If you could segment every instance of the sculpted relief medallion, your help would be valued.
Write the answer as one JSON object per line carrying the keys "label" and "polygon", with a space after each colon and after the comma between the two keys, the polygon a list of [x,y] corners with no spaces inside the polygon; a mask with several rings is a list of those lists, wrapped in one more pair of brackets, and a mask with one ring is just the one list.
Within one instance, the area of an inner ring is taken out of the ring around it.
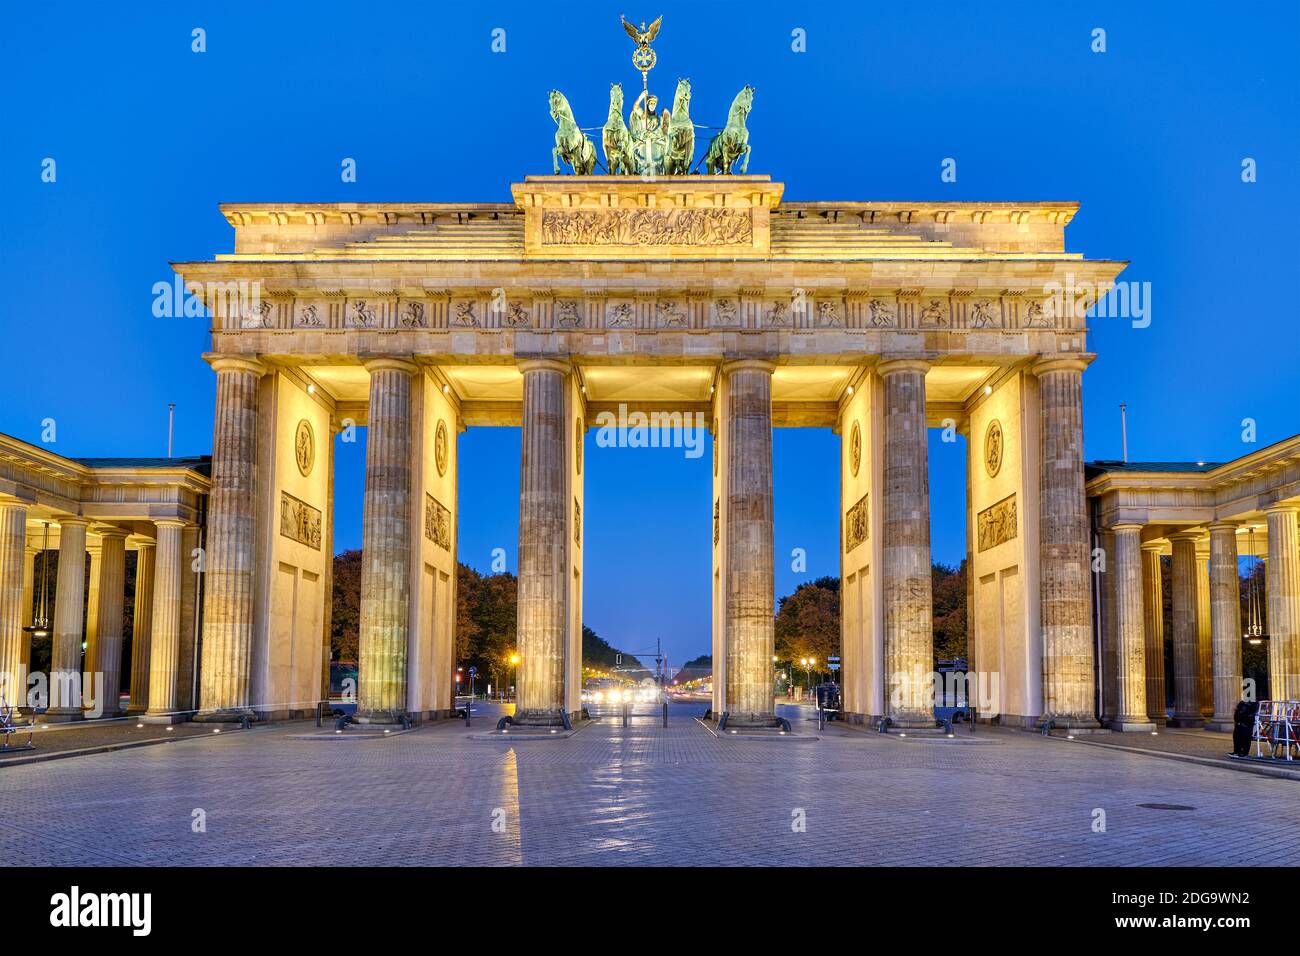
{"label": "sculpted relief medallion", "polygon": [[859,423],[855,422],[851,430],[849,451],[850,453],[850,462],[851,474],[856,477],[860,468],[862,448],[862,444],[861,433]]}
{"label": "sculpted relief medallion", "polygon": [[986,470],[989,477],[995,477],[1000,470],[1002,464],[1004,447],[1003,434],[1000,422],[994,418],[987,427],[984,442],[984,450],[983,454]]}
{"label": "sculpted relief medallion", "polygon": [[297,424],[294,441],[295,455],[298,469],[304,477],[310,476],[314,462],[314,433],[308,420],[304,419]]}
{"label": "sculpted relief medallion", "polygon": [[435,433],[434,448],[436,469],[439,476],[445,475],[448,464],[449,445],[447,429],[444,420],[439,420]]}

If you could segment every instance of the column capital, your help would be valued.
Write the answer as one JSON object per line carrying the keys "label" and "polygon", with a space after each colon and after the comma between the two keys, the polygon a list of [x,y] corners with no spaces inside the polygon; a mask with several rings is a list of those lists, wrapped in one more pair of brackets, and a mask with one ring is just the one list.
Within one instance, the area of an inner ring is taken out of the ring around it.
{"label": "column capital", "polygon": [[1158,554],[1162,553],[1164,547],[1161,543],[1159,539],[1142,542],[1141,548],[1144,551],[1154,552]]}
{"label": "column capital", "polygon": [[727,361],[722,364],[720,369],[723,374],[729,375],[737,371],[751,370],[765,372],[770,375],[774,372],[776,366],[770,360],[749,358]]}
{"label": "column capital", "polygon": [[1228,531],[1235,534],[1239,526],[1237,522],[1222,520],[1217,520],[1208,524],[1208,529],[1211,534],[1217,531],[1221,532]]}
{"label": "column capital", "polygon": [[1090,363],[1090,357],[1075,355],[1067,356],[1043,356],[1031,365],[1029,370],[1033,375],[1038,376],[1056,371],[1072,371],[1082,373]]}
{"label": "column capital", "polygon": [[363,359],[362,364],[365,369],[372,374],[377,371],[388,370],[394,370],[406,372],[412,374],[418,371],[418,367],[411,359],[394,356],[377,356]]}
{"label": "column capital", "polygon": [[1300,512],[1300,504],[1293,502],[1280,502],[1267,506],[1263,510],[1265,515],[1291,513],[1294,514]]}
{"label": "column capital", "polygon": [[1139,533],[1145,526],[1144,524],[1135,522],[1118,522],[1105,528],[1105,530],[1116,533],[1123,531],[1135,531]]}
{"label": "column capital", "polygon": [[157,527],[173,527],[184,528],[190,524],[182,518],[162,518],[154,519],[153,524]]}
{"label": "column capital", "polygon": [[266,373],[267,367],[261,362],[255,358],[243,356],[226,355],[210,353],[204,356],[215,372],[230,371],[239,371],[250,372],[259,376]]}
{"label": "column capital", "polygon": [[572,366],[568,359],[540,357],[530,357],[517,359],[517,365],[521,373],[532,371],[546,370],[555,371],[566,375],[572,372]]}
{"label": "column capital", "polygon": [[1171,543],[1185,542],[1194,544],[1201,540],[1202,536],[1199,532],[1191,530],[1172,532],[1166,536]]}
{"label": "column capital", "polygon": [[898,372],[919,372],[923,374],[929,370],[931,363],[927,360],[919,358],[886,358],[875,366],[875,373],[881,377]]}
{"label": "column capital", "polygon": [[115,538],[119,537],[125,539],[131,533],[126,530],[116,527],[109,527],[96,531],[101,539],[106,538]]}
{"label": "column capital", "polygon": [[91,522],[89,518],[78,515],[70,515],[66,516],[59,516],[55,519],[60,527],[69,526],[78,526],[89,527]]}
{"label": "column capital", "polygon": [[151,549],[156,548],[156,539],[141,538],[137,543],[136,551],[147,549]]}

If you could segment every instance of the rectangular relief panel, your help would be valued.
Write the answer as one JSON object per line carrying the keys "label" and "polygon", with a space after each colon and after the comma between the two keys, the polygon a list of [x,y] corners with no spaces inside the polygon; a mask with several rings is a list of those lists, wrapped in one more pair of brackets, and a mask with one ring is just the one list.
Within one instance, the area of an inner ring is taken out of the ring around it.
{"label": "rectangular relief panel", "polygon": [[977,549],[982,553],[1017,537],[1017,514],[1016,497],[1014,493],[979,512],[977,519]]}
{"label": "rectangular relief panel", "polygon": [[424,531],[426,538],[444,550],[450,551],[452,546],[451,537],[451,512],[430,494],[426,494],[424,521]]}
{"label": "rectangular relief panel", "polygon": [[846,553],[851,552],[869,538],[869,512],[868,495],[864,495],[846,512],[845,525],[845,547]]}
{"label": "rectangular relief panel", "polygon": [[294,496],[282,491],[280,506],[280,535],[317,550],[321,550],[322,534],[321,524],[322,512]]}
{"label": "rectangular relief panel", "polygon": [[765,176],[735,176],[719,177],[673,177],[649,181],[631,177],[528,177],[524,183],[511,186],[514,198],[525,214],[525,255],[530,258],[573,258],[585,255],[621,259],[688,259],[724,255],[729,258],[766,258],[770,253],[770,212],[779,202],[784,187]]}

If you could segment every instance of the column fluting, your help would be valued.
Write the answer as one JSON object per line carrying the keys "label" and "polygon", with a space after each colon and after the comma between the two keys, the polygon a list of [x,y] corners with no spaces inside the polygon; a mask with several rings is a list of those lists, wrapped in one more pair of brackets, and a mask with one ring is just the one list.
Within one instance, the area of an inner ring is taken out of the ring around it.
{"label": "column fluting", "polygon": [[154,585],[156,544],[151,542],[142,542],[138,545],[134,596],[129,697],[127,714],[132,716],[145,713],[148,709]]}
{"label": "column fluting", "polygon": [[114,717],[120,714],[121,666],[125,591],[125,550],[126,532],[109,530],[102,533],[99,573],[97,628],[94,657],[87,655],[87,670],[94,672],[94,704],[103,717]]}
{"label": "column fluting", "polygon": [[1213,713],[1207,729],[1230,732],[1233,728],[1234,710],[1242,695],[1241,628],[1240,619],[1240,589],[1236,525],[1225,522],[1210,524],[1210,608],[1212,631],[1212,678]]}
{"label": "column fluting", "polygon": [[1157,543],[1142,545],[1143,597],[1147,714],[1159,727],[1167,723],[1164,638],[1163,589],[1161,562],[1161,546]]}
{"label": "column fluting", "polygon": [[26,703],[26,668],[24,664],[24,616],[27,507],[23,504],[5,501],[0,503],[0,696],[6,704],[14,706]]}
{"label": "column fluting", "polygon": [[181,543],[185,522],[180,520],[160,520],[156,522],[157,544],[153,598],[152,633],[150,650],[148,706],[146,719],[153,721],[171,721],[175,719],[180,638],[183,559]]}
{"label": "column fluting", "polygon": [[519,572],[517,614],[517,640],[520,658],[517,674],[517,722],[542,726],[562,723],[564,710],[566,623],[566,553],[567,539],[565,390],[570,368],[564,363],[541,359],[522,362],[523,400],[521,439]]}
{"label": "column fluting", "polygon": [[775,724],[773,668],[774,638],[774,567],[771,382],[774,365],[762,360],[742,360],[723,365],[722,372],[727,378],[726,402],[727,432],[725,491],[727,500],[726,595],[727,686],[726,705],[729,727],[769,727]]}
{"label": "column fluting", "polygon": [[1084,482],[1081,380],[1086,362],[1074,357],[1043,360],[1032,368],[1039,383],[1041,461],[1039,499],[1040,617],[1042,626],[1045,715],[1074,727],[1096,727],[1094,661],[1091,613],[1089,527]]}
{"label": "column fluting", "polygon": [[81,670],[86,578],[86,549],[87,519],[79,517],[60,518],[60,541],[57,574],[49,684],[50,704],[44,719],[54,721],[68,721],[81,719],[82,674]]}
{"label": "column fluting", "polygon": [[1149,720],[1146,699],[1146,677],[1141,536],[1142,526],[1135,523],[1114,526],[1114,598],[1116,642],[1115,715],[1110,725],[1113,730],[1129,732],[1155,730],[1154,724]]}
{"label": "column fluting", "polygon": [[357,721],[372,723],[395,723],[405,715],[409,623],[410,575],[413,525],[412,518],[411,408],[413,375],[418,370],[412,362],[383,357],[365,362],[370,375],[369,420],[364,498]]}
{"label": "column fluting", "polygon": [[251,714],[249,697],[254,597],[256,454],[258,419],[256,390],[264,369],[259,363],[241,358],[221,357],[211,360],[217,381],[210,497],[204,563],[205,589],[201,664],[200,719],[222,720]]}
{"label": "column fluting", "polygon": [[1211,606],[1210,560],[1210,543],[1207,536],[1197,540],[1196,561],[1196,586],[1199,675],[1199,691],[1200,711],[1203,718],[1210,718],[1214,712],[1213,699],[1213,648]]}
{"label": "column fluting", "polygon": [[915,360],[894,360],[881,363],[876,369],[884,385],[884,479],[882,497],[882,586],[884,607],[887,710],[894,724],[900,727],[933,726],[934,719],[929,676],[934,670],[933,651],[932,587],[925,379],[929,363]]}
{"label": "column fluting", "polygon": [[1196,550],[1197,536],[1192,533],[1179,533],[1170,536],[1173,550],[1172,571],[1172,623],[1174,682],[1174,710],[1173,725],[1181,727],[1200,727],[1203,722],[1200,707],[1200,654],[1196,573]]}
{"label": "column fluting", "polygon": [[1300,700],[1300,535],[1297,528],[1297,505],[1285,504],[1265,509],[1268,527],[1267,600],[1269,643],[1269,692],[1273,699]]}

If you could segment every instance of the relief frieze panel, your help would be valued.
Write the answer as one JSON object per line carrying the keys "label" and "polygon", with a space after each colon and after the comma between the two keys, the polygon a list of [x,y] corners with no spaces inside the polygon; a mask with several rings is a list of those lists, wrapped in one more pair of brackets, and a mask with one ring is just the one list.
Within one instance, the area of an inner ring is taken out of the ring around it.
{"label": "relief frieze panel", "polygon": [[280,535],[316,550],[321,550],[321,511],[294,496],[282,491],[280,507]]}
{"label": "relief frieze panel", "polygon": [[846,512],[845,523],[845,553],[851,552],[867,540],[869,536],[869,512],[868,495],[864,495]]}
{"label": "relief frieze panel", "polygon": [[753,245],[754,234],[751,214],[746,210],[706,208],[661,209],[642,208],[589,211],[548,210],[542,214],[541,239],[543,245],[570,246],[607,246],[611,245],[676,246]]}
{"label": "relief frieze panel", "polygon": [[424,533],[426,538],[442,549],[450,552],[452,548],[451,533],[451,512],[431,495],[426,492],[425,501],[424,526]]}
{"label": "relief frieze panel", "polygon": [[982,553],[1017,537],[1018,529],[1016,495],[1013,494],[980,511],[977,517],[977,550]]}

